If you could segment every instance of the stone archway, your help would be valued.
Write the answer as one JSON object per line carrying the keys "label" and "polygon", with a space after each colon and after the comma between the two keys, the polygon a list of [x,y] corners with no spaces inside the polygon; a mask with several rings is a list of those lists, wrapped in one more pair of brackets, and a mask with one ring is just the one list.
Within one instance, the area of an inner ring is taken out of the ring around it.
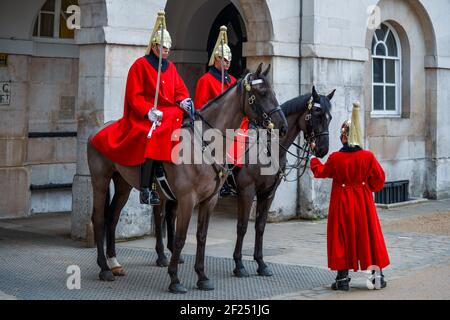
{"label": "stone archway", "polygon": [[[270,55],[271,50],[259,50],[263,47],[266,47],[273,34],[273,29],[269,9],[265,0],[195,0],[187,2],[181,2],[174,0],[168,0],[165,9],[168,28],[172,36],[174,43],[171,58],[176,64],[191,93],[195,93],[195,84],[198,78],[206,71],[205,66],[209,58],[207,49],[210,30],[220,12],[230,5],[234,6],[243,19],[247,42],[243,43],[242,56],[246,57],[247,67],[251,69],[256,67],[261,57],[254,58],[259,55]],[[270,62],[270,58],[264,57],[265,62]]]}

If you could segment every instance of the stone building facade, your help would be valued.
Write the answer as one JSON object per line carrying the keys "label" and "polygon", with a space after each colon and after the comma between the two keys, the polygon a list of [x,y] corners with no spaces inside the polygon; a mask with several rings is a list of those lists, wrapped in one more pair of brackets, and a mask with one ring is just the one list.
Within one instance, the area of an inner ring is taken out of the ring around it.
{"label": "stone building facade", "polygon": [[[389,181],[408,180],[410,196],[436,199],[450,197],[450,29],[447,24],[450,14],[450,0],[281,0],[108,0],[78,0],[81,11],[81,29],[76,31],[73,39],[47,38],[35,36],[36,19],[47,1],[22,0],[0,4],[0,54],[7,54],[7,66],[0,66],[0,83],[10,83],[10,104],[0,106],[0,178],[2,191],[0,195],[0,218],[26,216],[34,212],[57,211],[72,211],[72,234],[74,238],[83,238],[91,210],[90,179],[86,156],[86,142],[89,135],[103,123],[121,117],[126,76],[131,63],[144,53],[157,11],[165,8],[168,28],[173,38],[172,58],[193,95],[196,81],[205,71],[210,47],[217,25],[228,23],[237,72],[245,68],[254,69],[260,61],[273,64],[270,77],[280,103],[311,90],[313,84],[322,94],[337,89],[333,104],[330,143],[330,150],[339,149],[339,126],[349,115],[353,100],[361,100],[364,113],[365,145],[381,159]],[[282,220],[299,217],[325,216],[331,182],[314,180],[307,174],[297,183],[282,183],[271,209],[271,220]],[[119,232],[121,237],[136,236],[150,231],[151,217],[149,210],[139,204],[134,191],[122,215]],[[38,186],[63,186],[72,184],[72,189],[45,189]],[[378,30],[372,26],[374,19],[384,24]],[[57,6],[64,6],[67,1],[55,0]]]}

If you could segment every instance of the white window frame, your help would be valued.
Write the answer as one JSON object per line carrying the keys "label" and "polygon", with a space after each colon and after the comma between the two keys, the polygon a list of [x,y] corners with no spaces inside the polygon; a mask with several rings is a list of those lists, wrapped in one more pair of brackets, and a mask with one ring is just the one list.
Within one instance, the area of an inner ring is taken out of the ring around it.
{"label": "white window frame", "polygon": [[[375,54],[371,54],[371,71],[372,103],[371,116],[375,118],[378,117],[393,117],[391,118],[401,117],[402,109],[402,60],[402,50],[400,40],[398,35],[394,28],[388,22],[383,22],[382,24],[386,25],[389,31],[383,40],[378,40],[375,32],[373,37],[376,37],[377,42],[375,43],[374,48],[371,48],[371,52],[380,44],[386,46],[386,55],[388,51],[385,42],[390,31],[393,35],[397,46],[397,57],[385,56],[380,56],[376,55],[376,49],[374,52]],[[385,87],[396,87],[395,96],[396,110],[375,110],[374,107],[375,98],[374,91],[375,86],[383,86],[383,99],[384,97],[383,105],[386,109],[386,92]],[[395,60],[395,84],[390,83],[386,83],[386,64],[383,60],[383,83],[378,83],[374,82],[374,75],[373,71],[374,67],[374,59],[389,60]]]}
{"label": "white window frame", "polygon": [[[68,43],[70,44],[75,43],[75,39],[60,38],[59,35],[60,23],[60,19],[62,0],[55,0],[55,7],[54,11],[39,10],[37,17],[37,36],[33,36],[34,30],[34,25],[33,23],[32,35],[32,39],[37,42],[56,43]],[[54,22],[53,35],[52,37],[40,36],[40,19],[41,13],[54,14]]]}

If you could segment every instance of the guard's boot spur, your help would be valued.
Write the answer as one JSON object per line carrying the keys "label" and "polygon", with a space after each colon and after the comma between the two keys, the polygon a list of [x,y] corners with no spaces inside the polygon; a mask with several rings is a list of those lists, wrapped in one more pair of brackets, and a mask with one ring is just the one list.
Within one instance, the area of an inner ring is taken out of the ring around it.
{"label": "guard's boot spur", "polygon": [[348,270],[340,270],[337,275],[336,280],[331,286],[332,291],[333,290],[344,291],[349,291],[350,287],[349,284],[351,280],[352,279],[348,277]]}

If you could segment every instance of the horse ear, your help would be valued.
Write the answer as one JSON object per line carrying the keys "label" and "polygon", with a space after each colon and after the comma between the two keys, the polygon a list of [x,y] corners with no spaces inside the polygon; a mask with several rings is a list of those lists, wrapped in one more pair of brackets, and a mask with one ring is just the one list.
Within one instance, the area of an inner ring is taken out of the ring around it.
{"label": "horse ear", "polygon": [[335,89],[326,97],[331,101],[335,93],[336,89]]}
{"label": "horse ear", "polygon": [[257,69],[256,74],[259,76],[261,74],[263,63],[260,63]]}
{"label": "horse ear", "polygon": [[315,88],[315,86],[313,86],[312,91],[312,95],[315,101],[321,100],[320,99],[320,97]]}
{"label": "horse ear", "polygon": [[262,74],[265,78],[268,74],[271,68],[271,64],[269,64],[267,68],[262,73]]}

